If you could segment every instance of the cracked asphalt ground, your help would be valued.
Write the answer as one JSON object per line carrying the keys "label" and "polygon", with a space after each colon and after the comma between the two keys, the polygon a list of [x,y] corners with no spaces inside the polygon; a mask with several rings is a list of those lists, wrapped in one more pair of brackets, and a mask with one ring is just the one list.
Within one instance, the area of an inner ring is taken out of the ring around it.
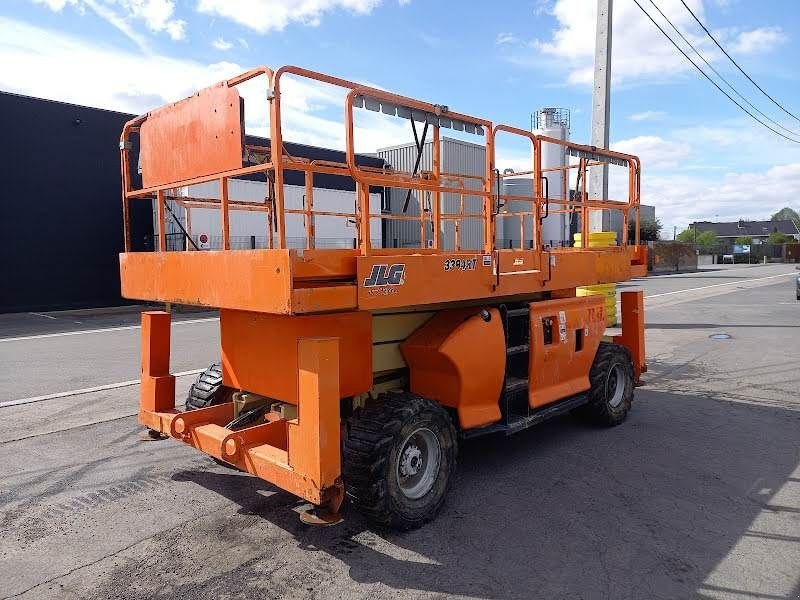
{"label": "cracked asphalt ground", "polygon": [[[60,397],[59,393],[137,379],[139,335],[135,314],[90,317],[17,315],[0,318],[0,598],[506,598],[721,598],[787,599],[800,597],[800,304],[795,299],[792,265],[767,265],[647,279],[630,283],[645,288],[649,369],[626,424],[612,429],[595,429],[563,417],[514,436],[476,439],[462,445],[457,474],[444,510],[432,524],[405,535],[374,529],[351,509],[342,525],[323,529],[303,526],[296,515],[303,503],[265,482],[221,467],[205,456],[173,440],[144,442],[135,419],[138,389],[136,384]],[[217,354],[217,323],[212,315],[183,315],[193,322],[173,327],[173,371],[204,367]],[[179,395],[186,392],[192,376],[178,378]],[[16,405],[7,402],[39,396],[50,399]],[[728,333],[731,339],[711,340],[714,333]]]}

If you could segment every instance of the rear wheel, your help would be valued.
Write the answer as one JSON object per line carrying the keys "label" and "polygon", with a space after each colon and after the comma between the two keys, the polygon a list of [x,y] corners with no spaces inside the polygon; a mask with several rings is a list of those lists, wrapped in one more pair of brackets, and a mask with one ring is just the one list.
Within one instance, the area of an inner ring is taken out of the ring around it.
{"label": "rear wheel", "polygon": [[193,410],[223,403],[231,401],[234,390],[222,384],[222,371],[221,364],[215,363],[210,366],[201,373],[190,388],[186,402],[186,410]]}
{"label": "rear wheel", "polygon": [[447,412],[438,404],[407,392],[392,392],[381,395],[379,404],[365,408],[353,418],[344,444],[343,457],[343,476],[347,494],[354,505],[373,521],[402,530],[414,529],[431,520],[442,507],[456,463],[457,453],[457,438],[455,428]]}
{"label": "rear wheel", "polygon": [[614,426],[623,422],[626,418],[631,406],[633,395],[634,385],[632,360],[629,352],[626,348],[618,344],[601,342],[590,372],[590,379],[591,387],[588,393],[590,401],[581,409],[581,414],[598,424],[608,426]]}

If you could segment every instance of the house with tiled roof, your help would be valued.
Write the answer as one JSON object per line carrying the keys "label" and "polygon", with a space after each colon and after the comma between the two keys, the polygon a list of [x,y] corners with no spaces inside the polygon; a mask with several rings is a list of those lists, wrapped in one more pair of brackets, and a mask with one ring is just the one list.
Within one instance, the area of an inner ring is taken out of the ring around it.
{"label": "house with tiled roof", "polygon": [[766,241],[770,234],[779,232],[791,236],[796,240],[800,241],[800,229],[792,220],[778,220],[754,221],[740,220],[731,222],[714,222],[702,221],[691,224],[689,228],[696,229],[698,234],[708,231],[714,232],[721,241],[732,241],[741,236],[750,236],[757,243]]}

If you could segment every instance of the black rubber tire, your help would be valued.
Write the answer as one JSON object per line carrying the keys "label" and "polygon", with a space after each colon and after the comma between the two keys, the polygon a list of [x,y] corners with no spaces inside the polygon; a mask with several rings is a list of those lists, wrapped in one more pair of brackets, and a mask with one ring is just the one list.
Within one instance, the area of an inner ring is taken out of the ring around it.
{"label": "black rubber tire", "polygon": [[[621,424],[626,419],[632,403],[634,388],[634,374],[633,365],[630,353],[625,347],[615,343],[601,342],[590,371],[590,380],[589,401],[580,411],[581,416],[596,424],[610,427]],[[624,376],[624,389],[621,402],[616,406],[609,404],[613,397],[614,391],[609,389],[609,377],[616,366],[616,376]]]}
{"label": "black rubber tire", "polygon": [[[343,445],[343,477],[347,496],[356,508],[377,524],[401,530],[409,530],[419,527],[432,519],[442,507],[456,466],[457,456],[457,433],[449,414],[441,405],[407,392],[390,392],[381,395],[375,405],[366,407],[353,417]],[[408,436],[419,427],[429,429],[436,437],[440,449],[439,469],[431,489],[418,499],[408,498],[399,488],[396,464],[403,445]]]}
{"label": "black rubber tire", "polygon": [[223,403],[231,401],[234,390],[222,384],[222,369],[220,363],[214,363],[199,375],[197,379],[190,388],[186,402],[186,410],[193,410]]}

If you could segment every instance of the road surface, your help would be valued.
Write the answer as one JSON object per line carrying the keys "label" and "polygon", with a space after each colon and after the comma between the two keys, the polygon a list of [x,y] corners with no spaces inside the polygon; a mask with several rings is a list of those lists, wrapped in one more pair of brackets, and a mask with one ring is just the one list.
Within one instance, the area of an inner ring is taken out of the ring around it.
{"label": "road surface", "polygon": [[[629,283],[646,290],[648,370],[627,423],[612,429],[589,428],[565,416],[509,438],[489,437],[464,443],[449,502],[434,523],[405,535],[374,529],[352,510],[336,528],[308,528],[297,521],[302,502],[264,482],[226,469],[177,441],[143,442],[136,422],[139,332],[135,314],[108,316],[20,315],[0,317],[0,549],[0,598],[568,598],[800,598],[800,303],[795,301],[794,269],[791,265],[737,266],[702,273],[654,277]],[[218,324],[213,313],[184,314],[173,329],[172,371],[189,372],[204,367],[217,356]],[[193,375],[178,377],[179,394],[185,393]]]}

